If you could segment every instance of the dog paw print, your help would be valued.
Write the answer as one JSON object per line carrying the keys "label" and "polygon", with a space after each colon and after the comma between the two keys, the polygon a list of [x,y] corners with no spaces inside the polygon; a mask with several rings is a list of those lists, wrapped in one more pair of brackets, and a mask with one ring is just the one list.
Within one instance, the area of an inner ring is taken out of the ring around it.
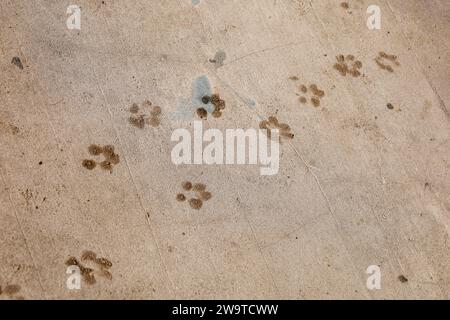
{"label": "dog paw print", "polygon": [[346,56],[345,56],[341,54],[337,56],[336,57],[337,63],[335,63],[334,67],[342,76],[346,76],[348,74],[352,75],[354,77],[359,77],[361,74],[360,70],[362,67],[362,62],[358,60],[356,60],[354,56],[350,54]]}
{"label": "dog paw print", "polygon": [[[226,104],[224,100],[220,98],[219,94],[214,94],[210,96],[203,96],[201,100],[203,104],[207,105],[211,103],[214,109],[213,109],[212,113],[211,113],[214,118],[218,118],[222,116],[222,113],[226,106]],[[206,108],[205,107],[201,107],[196,110],[198,116],[202,119],[207,119],[208,112]]]}
{"label": "dog paw print", "polygon": [[202,183],[197,183],[193,184],[189,181],[182,182],[182,187],[184,191],[193,194],[193,197],[188,200],[185,194],[181,193],[177,194],[176,199],[180,202],[184,202],[187,200],[191,208],[198,210],[203,206],[203,202],[212,198],[212,194],[206,190],[206,185]]}
{"label": "dog paw print", "polygon": [[[319,89],[317,85],[312,83],[309,87],[309,92],[313,94],[311,95],[310,99],[309,99],[314,107],[319,107],[321,102],[321,98],[325,97],[325,93],[323,90]],[[308,91],[308,87],[302,84],[299,88],[302,95],[301,97],[300,95],[299,101],[300,103],[305,104],[308,102],[308,98],[303,95],[307,95]]]}
{"label": "dog paw print", "polygon": [[380,68],[384,70],[386,70],[390,72],[394,72],[394,68],[392,67],[395,66],[400,66],[400,63],[396,60],[399,58],[395,55],[391,55],[384,52],[379,52],[379,54],[375,59],[375,61]]}
{"label": "dog paw print", "polygon": [[24,300],[24,297],[17,295],[20,292],[21,288],[19,285],[15,284],[9,284],[4,287],[0,286],[0,296],[5,295],[10,299],[20,300]]}
{"label": "dog paw print", "polygon": [[76,257],[70,257],[66,262],[66,266],[77,266],[80,270],[81,275],[83,279],[87,284],[91,285],[96,283],[96,274],[109,280],[112,280],[112,275],[109,270],[112,266],[112,262],[107,259],[102,257],[98,257],[96,253],[92,251],[87,250],[82,253],[81,258],[82,264]]}
{"label": "dog paw print", "polygon": [[[113,166],[118,164],[120,161],[119,155],[115,153],[115,148],[111,145],[100,146],[93,144],[88,147],[89,153],[94,156],[98,156],[103,153],[105,160],[99,163],[98,164],[102,169],[112,172]],[[95,169],[97,165],[96,161],[91,159],[86,159],[82,161],[82,166],[87,169],[91,170]]]}
{"label": "dog paw print", "polygon": [[140,111],[139,105],[134,102],[128,111],[132,114],[129,118],[129,123],[137,128],[142,129],[144,128],[146,123],[152,127],[156,127],[160,125],[161,107],[157,106],[152,106],[151,101],[147,100],[143,103],[143,107],[150,108],[151,106],[150,116]]}
{"label": "dog paw print", "polygon": [[262,120],[259,125],[260,129],[266,129],[266,132],[269,139],[272,137],[272,130],[278,129],[280,134],[279,139],[281,143],[281,138],[293,139],[294,135],[291,131],[291,129],[289,125],[285,123],[280,123],[278,119],[274,116],[270,116],[267,120]]}

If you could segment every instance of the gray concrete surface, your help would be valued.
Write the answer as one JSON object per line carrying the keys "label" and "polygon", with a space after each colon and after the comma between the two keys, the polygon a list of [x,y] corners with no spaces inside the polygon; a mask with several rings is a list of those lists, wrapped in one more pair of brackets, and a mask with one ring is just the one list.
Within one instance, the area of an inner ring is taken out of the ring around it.
{"label": "gray concrete surface", "polygon": [[[0,0],[0,273],[1,299],[161,299],[170,298],[397,299],[448,299],[450,286],[449,266],[450,200],[449,104],[450,100],[450,2],[446,0],[349,0],[347,9],[338,1],[263,0],[233,1],[204,0],[196,1]],[[192,94],[201,79],[206,79],[227,103],[221,118],[208,117],[203,126],[211,128],[257,128],[262,118],[274,115],[291,126],[295,138],[282,142],[279,174],[260,177],[258,166],[228,165],[174,165],[170,159],[172,130],[183,127],[190,129],[197,116],[176,117],[193,111]],[[86,249],[112,261],[109,278],[93,263],[96,284],[83,283],[80,290],[67,290],[66,260],[73,256],[79,259]],[[128,122],[130,105],[148,100],[162,108],[159,126],[138,129]],[[87,151],[90,144],[113,145],[121,160],[110,172],[97,167],[91,171],[82,166],[83,159],[94,158]],[[185,180],[204,183],[213,196],[197,211],[175,198]],[[333,67],[339,54],[352,55],[362,63],[361,77],[343,76]],[[299,103],[301,85],[317,84],[325,92],[320,107]],[[381,7],[382,30],[368,30],[366,8],[373,3]],[[81,30],[68,30],[66,8],[71,4],[81,5]],[[381,266],[381,289],[368,291],[366,268],[371,265]],[[399,66],[392,63],[393,73],[379,67],[374,60],[380,51],[398,56]]]}

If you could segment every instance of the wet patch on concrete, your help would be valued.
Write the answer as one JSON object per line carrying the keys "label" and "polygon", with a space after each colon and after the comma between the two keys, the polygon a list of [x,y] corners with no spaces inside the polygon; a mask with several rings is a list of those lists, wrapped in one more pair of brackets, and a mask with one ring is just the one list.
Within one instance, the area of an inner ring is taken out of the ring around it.
{"label": "wet patch on concrete", "polygon": [[[89,250],[85,250],[82,254],[80,259],[83,263],[73,256],[68,258],[65,263],[68,266],[77,266],[80,270],[82,278],[87,284],[92,285],[96,283],[96,274],[109,280],[112,280],[112,275],[110,269],[113,264],[109,259],[102,257],[98,257],[96,253]],[[90,267],[85,266],[89,265]]]}
{"label": "wet patch on concrete", "polygon": [[[191,208],[198,210],[202,208],[204,201],[208,201],[212,198],[212,194],[206,190],[207,186],[202,183],[197,183],[193,184],[192,182],[188,181],[183,181],[182,186],[184,193],[178,193],[175,199],[179,202],[185,202],[186,200]],[[193,195],[188,199],[185,193]]]}
{"label": "wet patch on concrete", "polygon": [[[219,94],[214,94],[211,96],[204,96],[202,99],[202,103],[207,106],[210,102],[214,107],[214,109],[211,113],[214,118],[218,118],[222,116],[222,113],[226,106],[226,104],[224,100],[220,98]],[[206,109],[202,107],[197,109],[197,115],[202,119],[207,119],[207,115],[208,113]]]}
{"label": "wet patch on concrete", "polygon": [[20,58],[16,56],[12,58],[11,63],[18,67],[21,70],[25,69],[24,68],[24,67]]}
{"label": "wet patch on concrete", "polygon": [[129,110],[131,114],[129,118],[129,123],[135,127],[140,129],[144,129],[146,123],[147,124],[153,127],[158,127],[160,124],[160,116],[162,111],[161,107],[157,106],[152,106],[152,102],[150,100],[146,100],[142,105],[142,107],[151,108],[150,114],[149,115],[142,111],[137,103],[133,103]]}
{"label": "wet patch on concrete", "polygon": [[10,299],[20,300],[24,300],[24,297],[17,294],[21,291],[21,286],[16,284],[9,284],[5,286],[4,287],[0,286],[0,296],[4,295],[8,297]]}
{"label": "wet patch on concrete", "polygon": [[211,96],[212,92],[211,85],[209,79],[206,75],[202,75],[194,80],[192,84],[192,92],[190,98],[181,98],[177,110],[169,116],[174,120],[191,120],[194,116],[194,114],[200,106],[205,109],[207,113],[213,113],[214,107],[211,102],[204,104],[202,100],[204,96]]}
{"label": "wet patch on concrete", "polygon": [[[305,84],[304,86],[303,84],[299,86],[300,93],[299,102],[302,104],[307,104],[309,100],[313,106],[315,107],[319,107],[321,103],[321,99],[325,96],[325,92],[319,88],[316,84],[311,84],[308,88]],[[307,97],[308,92],[309,94],[309,99]]]}
{"label": "wet patch on concrete", "polygon": [[100,146],[93,144],[88,147],[89,153],[94,156],[98,156],[103,153],[105,160],[99,163],[94,160],[90,159],[84,159],[82,162],[82,166],[88,170],[92,170],[96,168],[97,164],[103,169],[111,172],[113,171],[113,167],[119,163],[120,159],[119,155],[115,153],[115,147],[111,145]]}
{"label": "wet patch on concrete", "polygon": [[398,57],[396,55],[388,54],[384,52],[379,52],[379,54],[375,59],[376,64],[377,64],[380,69],[385,70],[392,73],[394,72],[394,67],[397,67],[401,65],[398,61]]}
{"label": "wet patch on concrete", "polygon": [[210,59],[209,58],[209,62],[214,64],[216,68],[223,66],[224,62],[226,58],[226,54],[223,50],[219,50],[215,55],[214,58]]}
{"label": "wet patch on concrete", "polygon": [[281,142],[282,138],[289,139],[293,139],[295,135],[291,132],[291,128],[288,124],[279,122],[278,118],[274,116],[269,116],[266,120],[262,120],[259,125],[260,130],[261,129],[266,129],[266,133],[269,139],[273,138],[272,137],[272,130],[279,130],[279,142]]}
{"label": "wet patch on concrete", "polygon": [[342,54],[338,54],[340,55],[336,56],[337,63],[334,64],[334,69],[336,69],[342,76],[346,76],[348,74],[352,75],[353,77],[357,77],[361,76],[361,74],[360,70],[363,66],[361,61],[357,60],[353,55],[349,54],[345,56]]}

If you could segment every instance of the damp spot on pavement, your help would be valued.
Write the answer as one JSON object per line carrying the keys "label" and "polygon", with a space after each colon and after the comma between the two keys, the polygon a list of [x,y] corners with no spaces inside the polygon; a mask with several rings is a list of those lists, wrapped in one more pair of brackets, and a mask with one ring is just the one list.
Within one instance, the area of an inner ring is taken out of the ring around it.
{"label": "damp spot on pavement", "polygon": [[259,124],[259,128],[264,130],[270,140],[272,137],[272,131],[275,130],[279,130],[279,142],[281,142],[282,138],[293,139],[294,135],[291,131],[291,130],[290,126],[286,123],[281,123],[275,116],[271,116],[266,119],[267,120],[262,120]]}
{"label": "damp spot on pavement", "polygon": [[299,102],[302,104],[306,104],[308,102],[308,98],[305,95],[309,92],[312,94],[309,94],[309,99],[314,107],[319,107],[321,103],[321,98],[325,97],[325,92],[319,88],[316,84],[311,84],[309,87],[309,91],[307,86],[303,84],[299,86],[299,90],[301,95],[299,98]]}
{"label": "damp spot on pavement", "polygon": [[95,144],[91,144],[88,148],[89,155],[98,156],[103,154],[105,160],[99,163],[92,159],[84,159],[82,162],[82,166],[88,170],[92,170],[96,168],[98,164],[102,168],[111,172],[112,172],[114,166],[120,162],[120,157],[115,151],[115,147],[111,145],[100,146]]}
{"label": "damp spot on pavement", "polygon": [[182,183],[182,188],[187,191],[191,190],[192,188],[192,183],[188,181],[186,181]]}
{"label": "damp spot on pavement", "polygon": [[11,63],[18,67],[21,71],[22,69],[23,71],[24,67],[22,63],[20,58],[16,56],[12,58]]}
{"label": "damp spot on pavement", "polygon": [[394,72],[394,68],[400,66],[400,63],[398,62],[398,58],[397,56],[392,54],[388,54],[384,52],[379,52],[378,56],[374,59],[379,68],[387,71],[392,73]]}
{"label": "damp spot on pavement", "polygon": [[[150,100],[146,100],[141,104],[142,110],[137,103],[133,103],[129,109],[131,115],[128,119],[130,124],[139,129],[144,129],[145,125],[147,124],[152,127],[158,127],[161,122],[160,118],[162,111],[160,106],[152,106],[152,102]],[[149,112],[145,110],[150,109]]]}
{"label": "damp spot on pavement", "polygon": [[[219,93],[218,95],[217,93],[210,96],[204,95],[201,99],[202,103],[206,105],[211,103],[212,104],[214,108],[211,113],[214,118],[218,118],[222,116],[222,111],[226,108],[226,104],[224,100],[220,98]],[[201,107],[197,109],[197,115],[202,119],[206,119],[207,117],[207,110],[203,107]]]}
{"label": "damp spot on pavement", "polygon": [[3,293],[10,296],[15,294],[19,292],[20,292],[21,288],[19,285],[14,284],[10,284],[10,285],[5,286],[3,290]]}
{"label": "damp spot on pavement", "polygon": [[358,77],[362,75],[360,70],[363,66],[361,61],[357,60],[353,55],[349,54],[345,56],[342,54],[338,54],[340,55],[336,56],[337,63],[335,63],[333,67],[343,76],[345,76],[349,74],[354,77]]}
{"label": "damp spot on pavement", "polygon": [[226,58],[226,53],[222,50],[218,50],[220,51],[217,51],[214,57],[215,58],[209,59],[209,62],[214,64],[216,68],[223,66],[224,62]]}
{"label": "damp spot on pavement", "polygon": [[95,161],[90,159],[84,159],[82,162],[82,166],[89,170],[93,170],[96,166],[97,165]]}
{"label": "damp spot on pavement", "polygon": [[72,256],[67,259],[65,263],[68,266],[77,266],[80,270],[81,275],[83,279],[87,284],[92,285],[97,282],[96,275],[101,276],[109,280],[112,280],[112,275],[109,269],[113,266],[112,262],[108,259],[103,257],[99,257],[96,253],[90,250],[83,251],[80,260],[84,262],[82,264],[76,257]]}
{"label": "damp spot on pavement", "polygon": [[193,198],[189,200],[189,204],[191,207],[192,208],[197,210],[201,208],[203,204],[202,200],[194,198]]}
{"label": "damp spot on pavement", "polygon": [[201,107],[200,109],[199,107],[196,111],[197,114],[200,119],[207,119],[207,114],[208,114],[205,108]]}
{"label": "damp spot on pavement", "polygon": [[208,201],[212,198],[212,194],[206,190],[207,186],[202,183],[193,183],[189,181],[184,181],[181,185],[183,189],[188,193],[188,197],[183,193],[177,193],[176,200],[180,202],[185,202],[189,198],[188,203],[191,208],[198,210],[203,206],[204,201]]}

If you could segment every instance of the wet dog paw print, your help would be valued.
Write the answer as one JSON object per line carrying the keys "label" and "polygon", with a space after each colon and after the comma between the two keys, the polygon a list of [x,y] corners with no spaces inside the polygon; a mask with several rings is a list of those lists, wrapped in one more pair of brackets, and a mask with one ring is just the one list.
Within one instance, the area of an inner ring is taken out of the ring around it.
{"label": "wet dog paw print", "polygon": [[[93,144],[88,147],[89,153],[94,156],[98,156],[103,153],[105,160],[99,163],[99,166],[103,169],[112,172],[113,166],[118,164],[120,161],[119,155],[115,153],[115,148],[111,145],[100,146]],[[82,161],[82,166],[88,170],[92,170],[96,168],[97,164],[95,160],[90,159],[86,159]]]}
{"label": "wet dog paw print", "polygon": [[379,54],[375,59],[375,61],[380,68],[389,72],[394,72],[394,68],[392,67],[395,66],[400,66],[400,63],[396,60],[399,58],[395,55],[391,55],[384,52],[379,52]]}
{"label": "wet dog paw print", "polygon": [[[222,113],[226,106],[226,104],[224,100],[220,98],[219,94],[214,94],[210,96],[203,96],[202,99],[203,104],[207,105],[210,103],[212,104],[214,108],[211,114],[215,118],[220,118],[222,115]],[[196,110],[198,116],[202,119],[207,119],[208,112],[205,107],[201,107]]]}
{"label": "wet dog paw print", "polygon": [[354,56],[350,54],[346,56],[345,56],[341,54],[337,56],[336,57],[337,63],[334,64],[334,68],[343,76],[345,76],[348,74],[352,75],[354,77],[359,77],[361,74],[360,70],[362,67],[362,62],[358,60],[356,60]]}
{"label": "wet dog paw print", "polygon": [[[82,253],[81,260],[83,264],[74,257],[70,257],[66,262],[66,266],[77,266],[80,270],[81,275],[83,279],[87,284],[91,285],[96,283],[96,275],[99,275],[109,280],[112,280],[112,275],[109,270],[112,266],[112,262],[105,258],[101,257],[97,257],[96,253],[92,251],[87,250]],[[86,268],[85,264],[91,266]]]}
{"label": "wet dog paw print", "polygon": [[176,199],[180,202],[184,202],[187,200],[191,208],[198,210],[203,206],[203,202],[212,198],[212,194],[206,190],[206,185],[202,183],[197,183],[193,184],[189,181],[182,182],[182,187],[184,191],[195,195],[188,200],[185,194],[181,193],[177,194]]}
{"label": "wet dog paw print", "polygon": [[[312,95],[309,99],[314,107],[319,107],[321,102],[321,98],[325,97],[325,93],[323,90],[319,89],[317,85],[312,83],[309,87],[309,89],[312,94]],[[304,96],[308,93],[308,87],[302,84],[299,88],[302,95],[301,97],[300,95],[299,101],[300,103],[305,104],[308,102],[308,98]]]}
{"label": "wet dog paw print", "polygon": [[20,292],[21,288],[19,285],[15,284],[9,284],[2,288],[2,286],[0,286],[0,296],[5,295],[10,299],[20,300],[24,300],[24,297],[16,295]]}
{"label": "wet dog paw print", "polygon": [[158,127],[160,124],[161,107],[157,106],[152,106],[151,101],[147,100],[142,105],[147,108],[153,107],[152,108],[149,115],[141,112],[138,104],[133,103],[129,110],[132,115],[128,118],[130,123],[137,128],[142,129],[144,128],[146,123],[153,127]]}
{"label": "wet dog paw print", "polygon": [[270,116],[267,120],[262,120],[259,125],[260,129],[266,129],[266,132],[269,139],[272,137],[272,130],[278,129],[280,134],[279,139],[281,143],[281,138],[293,139],[294,135],[291,131],[291,129],[289,125],[285,123],[280,123],[278,119],[274,116]]}

